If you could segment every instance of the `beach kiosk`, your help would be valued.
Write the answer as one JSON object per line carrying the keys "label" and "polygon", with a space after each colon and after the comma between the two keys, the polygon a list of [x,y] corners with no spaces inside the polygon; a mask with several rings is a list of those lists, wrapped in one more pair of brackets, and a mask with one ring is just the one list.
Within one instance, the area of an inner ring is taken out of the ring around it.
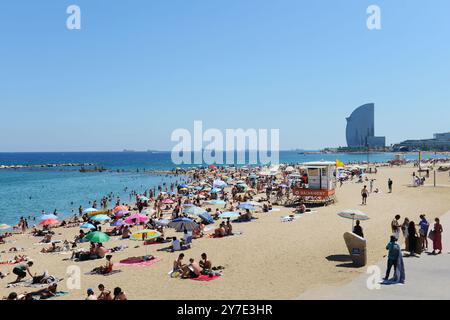
{"label": "beach kiosk", "polygon": [[293,188],[293,193],[294,195],[302,198],[304,203],[326,205],[335,201],[336,175],[336,162],[318,161],[320,162],[308,162],[303,164],[303,166],[306,171],[307,177],[307,183],[302,187]]}

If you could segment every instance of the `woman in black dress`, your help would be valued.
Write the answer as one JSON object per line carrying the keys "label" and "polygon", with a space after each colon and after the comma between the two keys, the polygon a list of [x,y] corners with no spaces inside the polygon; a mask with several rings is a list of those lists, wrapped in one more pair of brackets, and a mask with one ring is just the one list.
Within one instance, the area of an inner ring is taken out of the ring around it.
{"label": "woman in black dress", "polygon": [[411,256],[415,256],[416,247],[417,237],[417,233],[416,226],[414,222],[415,221],[410,221],[408,227],[408,248]]}

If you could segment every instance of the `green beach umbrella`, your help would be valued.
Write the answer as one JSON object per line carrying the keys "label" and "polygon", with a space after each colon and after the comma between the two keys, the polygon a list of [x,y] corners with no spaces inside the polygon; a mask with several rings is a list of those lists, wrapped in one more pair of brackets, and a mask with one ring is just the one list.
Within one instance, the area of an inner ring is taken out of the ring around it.
{"label": "green beach umbrella", "polygon": [[95,232],[91,232],[86,235],[85,238],[87,241],[97,243],[102,243],[106,242],[110,240],[110,237],[106,234],[102,232],[96,231]]}

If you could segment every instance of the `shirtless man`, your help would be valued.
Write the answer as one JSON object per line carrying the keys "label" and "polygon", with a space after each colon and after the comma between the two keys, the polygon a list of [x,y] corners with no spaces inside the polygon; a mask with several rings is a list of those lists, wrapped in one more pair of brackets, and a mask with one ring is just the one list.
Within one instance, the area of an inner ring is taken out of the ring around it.
{"label": "shirtless man", "polygon": [[200,276],[203,270],[203,268],[196,262],[192,258],[188,261],[190,262],[188,266],[185,268],[183,273],[182,278],[196,278]]}
{"label": "shirtless man", "polygon": [[97,298],[97,300],[112,300],[113,298],[111,293],[112,292],[106,289],[105,288],[103,284],[99,284],[98,287],[100,293]]}
{"label": "shirtless man", "polygon": [[212,268],[212,264],[210,260],[207,259],[207,255],[206,253],[202,253],[201,255],[201,259],[199,263],[199,266],[203,269],[202,272],[204,274],[208,274]]}

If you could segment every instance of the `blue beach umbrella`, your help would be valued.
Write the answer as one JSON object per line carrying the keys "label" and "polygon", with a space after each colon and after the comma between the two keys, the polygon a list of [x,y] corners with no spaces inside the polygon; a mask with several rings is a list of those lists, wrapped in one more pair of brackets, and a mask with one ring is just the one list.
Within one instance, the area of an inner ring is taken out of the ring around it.
{"label": "blue beach umbrella", "polygon": [[125,225],[126,223],[121,219],[117,219],[119,220],[116,220],[110,224],[110,225],[115,227]]}
{"label": "blue beach umbrella", "polygon": [[203,213],[207,211],[206,210],[202,208],[195,206],[191,206],[193,207],[188,207],[184,209],[184,212],[188,214],[198,215]]}
{"label": "blue beach umbrella", "polygon": [[236,218],[240,216],[241,215],[237,212],[224,212],[219,215],[220,218]]}
{"label": "blue beach umbrella", "polygon": [[106,215],[102,214],[98,215],[96,215],[90,218],[91,221],[102,221],[110,219],[110,217]]}
{"label": "blue beach umbrella", "polygon": [[179,185],[179,188],[186,188],[190,187],[186,184],[183,184]]}
{"label": "blue beach umbrella", "polygon": [[194,221],[193,220],[188,218],[182,217],[183,218],[178,218],[173,220],[169,222],[168,227],[174,228],[176,231],[181,232],[185,230],[190,231],[192,231],[198,228],[198,224]]}
{"label": "blue beach umbrella", "polygon": [[222,190],[218,188],[214,188],[212,189],[211,189],[210,193],[217,193],[222,191]]}
{"label": "blue beach umbrella", "polygon": [[214,220],[208,212],[205,212],[203,213],[199,215],[198,215],[201,219],[210,224],[213,224],[215,221]]}
{"label": "blue beach umbrella", "polygon": [[96,228],[93,224],[89,223],[85,223],[81,225],[80,228],[85,229],[96,229]]}

